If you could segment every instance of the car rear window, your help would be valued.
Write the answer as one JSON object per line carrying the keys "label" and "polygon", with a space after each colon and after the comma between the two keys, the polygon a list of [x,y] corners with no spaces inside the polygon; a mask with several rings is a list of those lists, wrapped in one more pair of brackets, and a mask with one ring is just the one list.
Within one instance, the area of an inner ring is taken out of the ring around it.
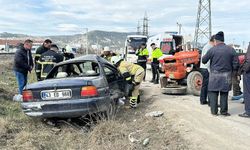
{"label": "car rear window", "polygon": [[48,74],[47,79],[55,78],[59,78],[76,77],[82,77],[87,76],[85,77],[94,76],[98,76],[100,73],[100,69],[98,63],[91,61],[84,61],[86,62],[82,62],[72,63],[66,64],[54,67],[50,73]]}

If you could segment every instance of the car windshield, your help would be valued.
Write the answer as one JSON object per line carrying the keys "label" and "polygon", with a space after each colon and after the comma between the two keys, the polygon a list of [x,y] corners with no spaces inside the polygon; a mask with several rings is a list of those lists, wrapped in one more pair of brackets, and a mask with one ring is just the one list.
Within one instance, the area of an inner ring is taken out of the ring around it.
{"label": "car windshield", "polygon": [[140,46],[142,43],[146,43],[147,39],[145,38],[144,38],[136,37],[138,38],[134,37],[133,38],[129,38],[128,42],[129,50],[130,50],[129,53],[134,54],[136,50],[140,48]]}
{"label": "car windshield", "polygon": [[85,62],[81,62],[65,64],[58,66],[54,67],[50,73],[48,74],[47,79],[59,78],[76,77],[84,77],[98,76],[100,73],[100,69],[98,63],[91,61],[83,61]]}

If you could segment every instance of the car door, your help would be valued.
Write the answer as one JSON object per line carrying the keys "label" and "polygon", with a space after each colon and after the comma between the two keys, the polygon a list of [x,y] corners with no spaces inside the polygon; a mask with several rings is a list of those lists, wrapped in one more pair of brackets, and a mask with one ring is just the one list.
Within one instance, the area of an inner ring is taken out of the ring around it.
{"label": "car door", "polygon": [[127,94],[123,91],[125,91],[126,83],[124,79],[120,73],[116,68],[109,64],[104,64],[104,68],[103,66],[104,72],[109,86],[110,92],[111,90],[111,95],[115,93],[113,92],[119,92],[124,94],[122,95]]}

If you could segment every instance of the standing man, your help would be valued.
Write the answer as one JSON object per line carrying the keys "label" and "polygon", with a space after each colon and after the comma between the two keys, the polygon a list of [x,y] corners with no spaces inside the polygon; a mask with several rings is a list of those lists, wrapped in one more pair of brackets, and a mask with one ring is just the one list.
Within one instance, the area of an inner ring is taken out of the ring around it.
{"label": "standing man", "polygon": [[137,64],[141,66],[145,71],[145,75],[143,79],[145,82],[146,74],[147,60],[147,59],[149,55],[149,53],[146,47],[146,44],[144,43],[142,43],[140,48],[137,52],[136,54],[138,57]]}
{"label": "standing man", "polygon": [[240,117],[243,117],[250,118],[250,45],[249,43],[248,49],[246,54],[246,58],[242,68],[243,76],[243,92],[245,108],[245,112],[243,114],[239,114]]}
{"label": "standing man", "polygon": [[[201,87],[200,100],[200,104],[203,105],[207,104],[210,105],[209,103],[209,99],[207,102],[208,82],[209,84],[209,69],[210,63],[209,61],[205,64],[202,63],[202,61],[200,61],[200,70],[203,77],[202,88]],[[208,43],[206,44],[202,50],[201,58],[207,54],[208,50],[212,48],[214,45],[214,36],[215,38],[214,34],[210,39]]]}
{"label": "standing man", "polygon": [[41,80],[41,75],[40,77],[41,73],[41,70],[36,67],[39,65],[38,62],[40,58],[43,53],[49,50],[52,43],[53,42],[49,39],[46,39],[43,43],[43,45],[37,48],[35,56],[35,69],[38,82],[39,81]]}
{"label": "standing man", "polygon": [[151,63],[152,73],[152,79],[153,80],[149,81],[155,84],[159,84],[159,61],[158,59],[163,55],[161,49],[156,47],[155,43],[153,43],[150,45],[152,49]]}
{"label": "standing man", "polygon": [[232,72],[236,65],[237,64],[238,65],[235,61],[236,57],[236,53],[234,49],[228,46],[224,43],[224,33],[221,31],[222,32],[218,32],[215,36],[215,46],[209,50],[205,56],[203,56],[202,61],[205,65],[210,59],[210,75],[209,73],[208,95],[210,102],[211,112],[213,115],[217,115],[218,111],[218,97],[220,93],[220,114],[226,116],[231,116],[228,112],[228,93],[231,89],[232,77]]}
{"label": "standing man", "polygon": [[111,63],[117,67],[129,85],[130,84],[132,87],[132,95],[130,95],[130,107],[132,108],[136,108],[137,106],[139,94],[139,88],[143,79],[144,75],[144,69],[140,66],[136,64],[135,64],[125,61],[118,56],[113,56],[111,59]]}
{"label": "standing man", "polygon": [[45,79],[48,73],[49,73],[56,63],[62,62],[64,60],[63,56],[58,53],[59,48],[55,44],[51,44],[51,46],[49,50],[42,54],[39,60],[37,68],[41,71],[39,77],[40,75],[40,80],[41,80]]}
{"label": "standing man", "polygon": [[21,97],[23,89],[26,86],[27,82],[27,78],[28,72],[31,72],[33,68],[33,61],[31,51],[32,45],[33,43],[34,42],[28,39],[24,42],[24,45],[19,47],[15,54],[14,65],[14,70],[18,84],[18,89],[19,97]]}

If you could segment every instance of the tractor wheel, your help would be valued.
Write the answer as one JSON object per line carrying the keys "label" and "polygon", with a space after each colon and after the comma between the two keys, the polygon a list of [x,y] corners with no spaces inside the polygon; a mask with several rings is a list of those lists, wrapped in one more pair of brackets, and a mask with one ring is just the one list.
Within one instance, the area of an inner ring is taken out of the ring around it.
{"label": "tractor wheel", "polygon": [[182,86],[173,86],[169,87],[161,88],[161,90],[163,94],[176,95],[185,95],[187,92],[187,88]]}
{"label": "tractor wheel", "polygon": [[199,96],[200,94],[201,89],[202,85],[202,82],[203,78],[201,73],[197,71],[192,71],[194,72],[189,73],[187,79],[187,85],[188,93],[192,94],[196,96]]}
{"label": "tractor wheel", "polygon": [[161,76],[163,77],[160,77],[160,82],[161,88],[165,88],[167,86],[168,82],[166,77],[165,76]]}

